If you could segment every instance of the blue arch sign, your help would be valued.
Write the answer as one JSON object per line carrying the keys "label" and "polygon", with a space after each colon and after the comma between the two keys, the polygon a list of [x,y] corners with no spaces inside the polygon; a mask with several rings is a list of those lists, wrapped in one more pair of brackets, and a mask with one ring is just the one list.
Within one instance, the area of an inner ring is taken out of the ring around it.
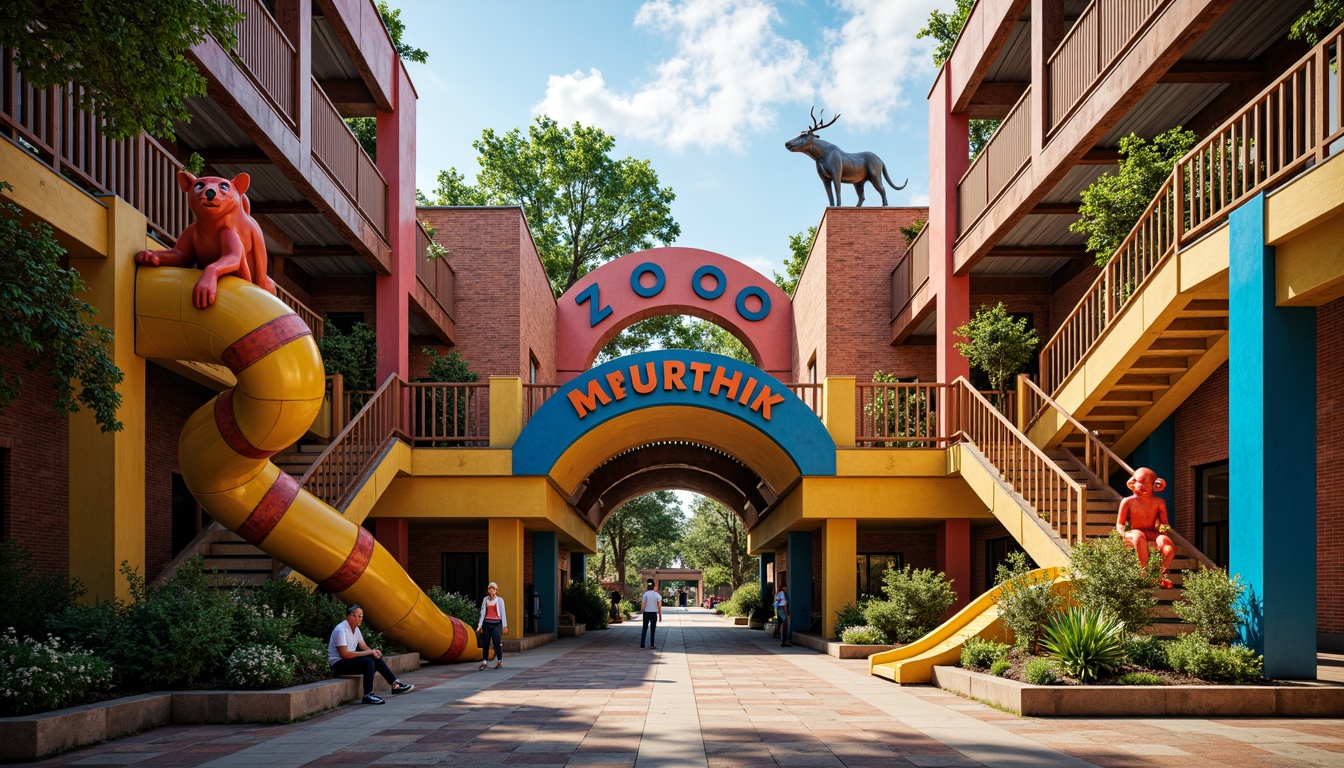
{"label": "blue arch sign", "polygon": [[564,452],[589,431],[613,419],[635,411],[662,406],[685,406],[714,410],[752,426],[781,448],[804,476],[833,476],[836,472],[836,445],[815,412],[776,378],[753,366],[722,355],[689,350],[661,350],[628,355],[593,368],[567,382],[536,411],[513,445],[513,472],[517,475],[546,475]]}

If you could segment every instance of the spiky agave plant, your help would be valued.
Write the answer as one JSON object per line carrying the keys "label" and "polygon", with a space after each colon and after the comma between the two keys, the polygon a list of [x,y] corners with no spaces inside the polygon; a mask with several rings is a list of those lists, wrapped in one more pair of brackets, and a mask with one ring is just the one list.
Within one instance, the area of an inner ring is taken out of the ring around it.
{"label": "spiky agave plant", "polygon": [[1044,649],[1057,659],[1066,673],[1084,682],[1093,680],[1116,669],[1125,662],[1124,629],[1121,622],[1105,613],[1075,607],[1052,617],[1041,644]]}

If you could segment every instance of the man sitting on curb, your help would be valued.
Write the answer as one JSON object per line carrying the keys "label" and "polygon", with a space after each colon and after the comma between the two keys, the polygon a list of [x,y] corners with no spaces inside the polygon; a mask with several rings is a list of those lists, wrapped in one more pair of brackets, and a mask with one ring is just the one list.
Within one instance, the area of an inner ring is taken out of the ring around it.
{"label": "man sitting on curb", "polygon": [[381,651],[369,648],[365,643],[359,628],[363,621],[364,615],[361,605],[354,603],[347,608],[346,618],[334,628],[329,642],[328,657],[333,675],[363,675],[363,704],[384,704],[384,700],[373,693],[374,673],[379,673],[387,680],[394,694],[406,693],[414,689],[414,685],[401,682],[383,660]]}

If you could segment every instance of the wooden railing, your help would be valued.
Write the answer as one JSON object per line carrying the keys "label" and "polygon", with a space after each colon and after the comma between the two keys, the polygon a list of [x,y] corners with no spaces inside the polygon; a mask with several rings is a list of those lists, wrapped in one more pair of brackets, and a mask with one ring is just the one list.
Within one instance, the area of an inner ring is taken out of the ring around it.
{"label": "wooden railing", "polygon": [[296,91],[296,49],[262,3],[257,0],[224,0],[245,16],[236,30],[237,43],[233,51],[243,64],[242,68],[263,95],[286,119],[292,127],[297,124]]}
{"label": "wooden railing", "polygon": [[1102,77],[1154,14],[1172,0],[1093,0],[1082,13],[1051,56],[1047,60],[1047,74],[1050,90],[1050,128],[1058,126]]}
{"label": "wooden railing", "polygon": [[528,421],[546,401],[558,391],[560,384],[534,384],[528,383],[524,385],[525,417]]}
{"label": "wooden railing", "polygon": [[416,382],[406,385],[408,392],[408,414],[409,436],[413,444],[443,447],[457,447],[475,445],[489,445],[489,383],[462,383]]}
{"label": "wooden railing", "polygon": [[1076,543],[1082,540],[1084,530],[1085,490],[1017,429],[1014,425],[964,378],[959,378],[948,386],[948,405],[953,407],[949,423],[956,425],[957,435],[971,442],[1009,485],[1068,543]]}
{"label": "wooden railing", "polygon": [[331,405],[331,427],[333,433],[339,434],[350,421],[350,413],[344,391],[344,376],[338,373],[326,376],[326,386],[325,391]]}
{"label": "wooden railing", "polygon": [[393,375],[376,392],[300,479],[301,486],[326,503],[339,509],[358,478],[367,471],[389,441],[403,435],[401,418],[404,383]]}
{"label": "wooden railing", "polygon": [[791,392],[808,406],[818,418],[822,418],[824,414],[823,385],[818,383],[790,383],[786,385]]}
{"label": "wooden railing", "polygon": [[276,289],[277,296],[281,301],[298,315],[312,331],[315,340],[322,340],[324,332],[324,322],[322,317],[302,303],[298,298],[277,284]]}
{"label": "wooden railing", "polygon": [[454,312],[454,296],[455,273],[446,257],[430,259],[429,254],[431,239],[420,224],[416,225],[416,271],[417,277],[424,287],[438,302],[445,313],[452,319]]}
{"label": "wooden railing", "polygon": [[939,434],[939,413],[946,405],[947,385],[938,383],[900,382],[896,383],[872,382],[856,384],[856,445],[874,447],[943,447],[949,444],[951,436]]}
{"label": "wooden railing", "polygon": [[113,141],[104,135],[102,117],[79,109],[78,102],[82,89],[76,86],[35,89],[17,69],[12,49],[0,48],[0,130],[48,165],[90,192],[117,195],[145,214],[150,228],[168,244],[190,223],[187,204],[176,183],[176,173],[183,165],[155,139],[144,134],[130,139]]}
{"label": "wooden railing", "polygon": [[966,232],[993,204],[1014,179],[1029,165],[1031,157],[1031,116],[1029,106],[1031,91],[1030,86],[1013,107],[958,183],[958,234]]}
{"label": "wooden railing", "polygon": [[1148,208],[1089,289],[1041,351],[1041,388],[1054,394],[1160,264],[1186,244],[1202,236],[1224,222],[1230,211],[1252,196],[1277,185],[1337,150],[1331,146],[1344,136],[1342,125],[1343,100],[1330,92],[1342,89],[1338,67],[1344,27],[1335,30],[1296,64],[1181,159]]}
{"label": "wooden railing", "polygon": [[333,180],[381,235],[386,237],[387,184],[352,132],[316,80],[311,80],[312,99],[311,115],[312,153]]}
{"label": "wooden railing", "polygon": [[923,285],[927,282],[929,275],[929,241],[927,235],[929,228],[926,224],[910,244],[906,252],[897,263],[891,274],[892,286],[892,303],[891,312],[893,321],[903,312]]}

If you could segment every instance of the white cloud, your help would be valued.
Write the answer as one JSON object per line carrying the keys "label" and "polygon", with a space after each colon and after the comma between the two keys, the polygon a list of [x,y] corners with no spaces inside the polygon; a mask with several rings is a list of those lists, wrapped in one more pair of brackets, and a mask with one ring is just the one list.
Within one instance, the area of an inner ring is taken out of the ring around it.
{"label": "white cloud", "polygon": [[923,93],[909,93],[911,85],[927,83],[933,73],[928,40],[915,40],[915,32],[925,24],[932,7],[946,4],[925,0],[838,0],[839,10],[850,17],[839,30],[829,30],[826,36],[827,77],[819,90],[832,113],[842,113],[849,128],[864,129],[889,126],[894,110],[905,107],[924,110]]}
{"label": "white cloud", "polygon": [[774,121],[773,107],[780,103],[811,99],[818,76],[805,45],[775,33],[779,15],[768,0],[653,0],[640,8],[635,24],[661,31],[676,40],[677,51],[657,66],[653,80],[627,96],[611,91],[599,69],[549,77],[545,97],[532,109],[537,114],[547,114],[564,123],[576,120],[627,136],[653,141],[678,150],[693,145],[708,149],[724,146],[741,150],[745,135],[769,127]]}

